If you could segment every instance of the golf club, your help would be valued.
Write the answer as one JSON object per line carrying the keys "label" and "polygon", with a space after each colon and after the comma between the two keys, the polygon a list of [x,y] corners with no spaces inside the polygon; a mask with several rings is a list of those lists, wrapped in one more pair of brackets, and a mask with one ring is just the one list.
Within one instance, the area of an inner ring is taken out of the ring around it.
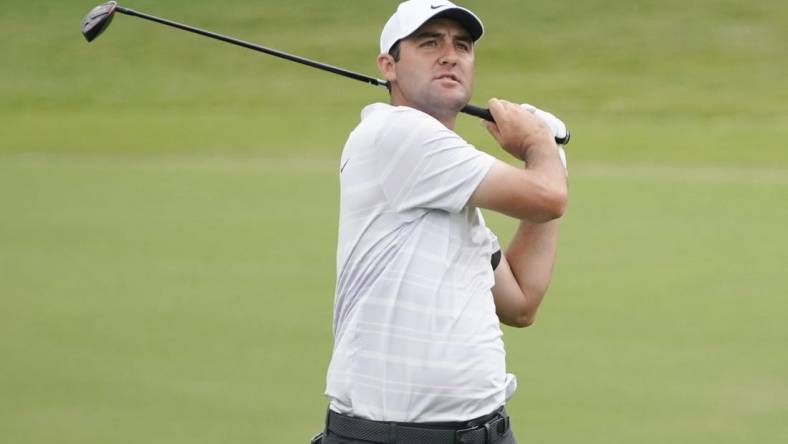
{"label": "golf club", "polygon": [[[111,22],[116,12],[127,15],[141,18],[229,43],[288,60],[337,74],[376,86],[387,87],[386,81],[361,74],[266,47],[238,39],[150,15],[120,6],[114,1],[109,1],[94,8],[86,15],[81,24],[82,34],[89,43],[94,40],[104,32]],[[489,110],[468,104],[460,112],[495,122]],[[564,138],[555,137],[556,143],[560,145],[566,145],[570,139],[570,134],[568,130]]]}

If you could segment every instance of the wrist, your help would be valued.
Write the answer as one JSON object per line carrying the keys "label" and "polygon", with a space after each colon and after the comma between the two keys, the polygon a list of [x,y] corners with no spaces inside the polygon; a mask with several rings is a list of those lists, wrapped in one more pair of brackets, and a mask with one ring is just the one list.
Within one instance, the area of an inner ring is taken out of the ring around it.
{"label": "wrist", "polygon": [[546,156],[554,153],[557,148],[553,137],[546,132],[537,136],[532,136],[522,142],[521,145],[522,160],[527,160],[532,157],[539,156]]}

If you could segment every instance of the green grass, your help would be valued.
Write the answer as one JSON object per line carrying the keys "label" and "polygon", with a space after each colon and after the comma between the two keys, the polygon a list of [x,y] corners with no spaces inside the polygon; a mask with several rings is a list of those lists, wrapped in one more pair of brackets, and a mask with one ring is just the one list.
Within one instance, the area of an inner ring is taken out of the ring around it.
{"label": "green grass", "polygon": [[[320,428],[326,406],[322,394],[330,348],[337,210],[338,153],[363,104],[386,98],[378,89],[123,16],[97,41],[87,45],[78,33],[78,22],[94,4],[71,0],[43,5],[6,0],[0,20],[0,58],[6,61],[0,73],[0,441],[12,443],[176,443],[257,442],[302,443]],[[784,2],[678,1],[524,3],[513,0],[464,2],[484,18],[488,32],[478,49],[476,104],[494,96],[533,103],[555,112],[572,127],[570,206],[564,221],[554,282],[535,326],[526,330],[505,329],[509,370],[519,375],[520,389],[509,405],[521,443],[730,443],[787,441],[788,381],[786,280],[788,205],[788,91],[785,87],[788,9]],[[124,5],[373,75],[378,31],[396,2],[251,1],[219,2],[128,0]],[[480,147],[504,158],[474,119],[462,118],[457,130]],[[490,213],[487,221],[505,242],[513,232],[514,221]]]}

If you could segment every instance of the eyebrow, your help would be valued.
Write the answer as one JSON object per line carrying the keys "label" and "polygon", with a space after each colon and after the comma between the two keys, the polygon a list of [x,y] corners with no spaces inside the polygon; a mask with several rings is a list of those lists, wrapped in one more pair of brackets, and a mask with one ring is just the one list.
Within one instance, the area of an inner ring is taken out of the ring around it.
{"label": "eyebrow", "polygon": [[[436,38],[440,38],[446,35],[446,34],[442,32],[430,31],[423,31],[411,36],[415,39]],[[456,39],[464,42],[473,43],[473,41],[470,35],[464,33],[457,35]]]}

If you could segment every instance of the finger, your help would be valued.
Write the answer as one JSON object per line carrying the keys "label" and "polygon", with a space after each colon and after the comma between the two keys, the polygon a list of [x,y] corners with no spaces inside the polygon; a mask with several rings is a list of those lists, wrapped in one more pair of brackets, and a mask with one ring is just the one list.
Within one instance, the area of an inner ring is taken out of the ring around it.
{"label": "finger", "polygon": [[496,99],[506,108],[512,107],[513,103],[504,99]]}
{"label": "finger", "polygon": [[503,101],[496,98],[491,98],[488,102],[488,107],[493,117],[497,122],[499,117],[503,117],[504,113],[505,114]]}
{"label": "finger", "polygon": [[487,101],[487,106],[490,110],[490,112],[493,116],[493,119],[497,113],[499,115],[503,113],[503,102],[500,100],[493,97],[493,98]]}
{"label": "finger", "polygon": [[520,106],[525,109],[533,113],[535,113],[535,112],[537,108],[527,103],[522,103]]}
{"label": "finger", "polygon": [[500,142],[501,138],[500,130],[496,124],[482,119],[482,123],[495,140]]}

